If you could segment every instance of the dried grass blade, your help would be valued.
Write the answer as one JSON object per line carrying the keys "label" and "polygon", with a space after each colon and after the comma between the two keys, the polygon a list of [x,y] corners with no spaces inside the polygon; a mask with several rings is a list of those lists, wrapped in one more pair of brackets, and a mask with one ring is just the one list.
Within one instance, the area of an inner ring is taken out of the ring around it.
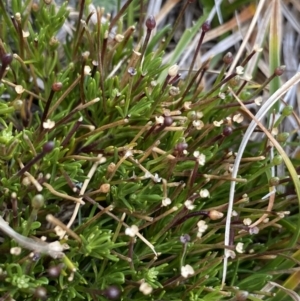
{"label": "dried grass blade", "polygon": [[[272,95],[264,104],[255,116],[248,127],[247,131],[245,133],[236,156],[235,162],[233,168],[232,177],[237,177],[238,170],[243,153],[250,138],[257,124],[268,112],[278,99],[284,95],[291,88],[300,81],[300,73],[297,73],[287,82]],[[297,173],[292,163],[289,158],[281,147],[276,140],[271,135],[269,138],[273,139],[273,144],[276,148],[282,157],[288,169],[296,189],[297,195],[300,203],[300,185]],[[231,182],[226,221],[225,232],[224,245],[227,246],[229,245],[230,232],[231,224],[231,218],[233,207],[234,198],[235,190],[235,182]],[[228,261],[228,257],[226,256],[224,258],[222,285],[224,287],[226,278]],[[298,238],[300,234],[300,219],[299,217],[297,230],[291,240],[290,245],[294,245]],[[270,134],[267,130],[266,134]],[[224,254],[226,255],[226,249]]]}

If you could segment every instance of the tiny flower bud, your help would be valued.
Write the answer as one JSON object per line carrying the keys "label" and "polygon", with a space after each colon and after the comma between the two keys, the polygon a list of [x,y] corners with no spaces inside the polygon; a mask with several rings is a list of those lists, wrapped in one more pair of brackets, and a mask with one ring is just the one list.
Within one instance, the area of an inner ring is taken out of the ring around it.
{"label": "tiny flower bud", "polygon": [[16,85],[15,88],[16,93],[18,94],[22,94],[25,90],[21,85]]}
{"label": "tiny flower bud", "polygon": [[211,220],[216,220],[221,219],[224,215],[223,213],[216,210],[212,210],[210,211],[209,211],[208,215]]}
{"label": "tiny flower bud", "polygon": [[278,155],[274,157],[272,161],[272,162],[274,165],[278,165],[282,164],[283,159],[282,156]]}
{"label": "tiny flower bud", "polygon": [[15,15],[15,19],[18,21],[21,21],[21,15],[18,11]]}
{"label": "tiny flower bud", "polygon": [[56,144],[52,141],[50,141],[46,143],[43,145],[43,153],[49,153],[54,149],[55,145]]}
{"label": "tiny flower bud", "polygon": [[100,187],[99,192],[104,193],[108,193],[110,190],[110,184],[106,183],[104,185],[103,183]]}
{"label": "tiny flower bud", "polygon": [[188,243],[188,241],[189,243],[191,239],[190,235],[186,234],[185,234],[181,236],[180,237],[180,242],[184,244]]}
{"label": "tiny flower bud", "polygon": [[288,105],[284,107],[282,111],[282,116],[286,117],[291,115],[292,114],[294,109],[293,106],[289,105]]}
{"label": "tiny flower bud", "polygon": [[52,278],[58,278],[64,265],[62,264],[58,264],[57,266],[53,266],[49,268],[48,268],[47,272],[49,277]]}
{"label": "tiny flower bud", "polygon": [[37,210],[41,209],[44,205],[44,196],[40,194],[35,195],[32,199],[31,204],[31,205],[33,208],[33,209]]}
{"label": "tiny flower bud", "polygon": [[210,24],[209,21],[205,21],[202,26],[202,31],[205,32],[209,31],[211,27],[210,28]]}
{"label": "tiny flower bud", "polygon": [[132,76],[136,75],[137,73],[136,69],[132,67],[129,67],[128,69],[128,73]]}
{"label": "tiny flower bud", "polygon": [[34,296],[36,300],[46,300],[47,296],[47,292],[46,288],[39,286],[41,287],[36,287],[34,291]]}
{"label": "tiny flower bud", "polygon": [[251,225],[252,221],[250,218],[246,218],[243,220],[243,224],[247,226]]}
{"label": "tiny flower bud", "polygon": [[229,52],[225,54],[223,58],[223,60],[224,64],[229,65],[231,64],[233,60],[233,56],[231,52]]}
{"label": "tiny flower bud", "polygon": [[51,38],[49,42],[49,46],[54,47],[52,48],[57,48],[55,47],[59,46],[59,40],[54,36],[52,37]]}
{"label": "tiny flower bud", "polygon": [[287,132],[283,132],[283,133],[278,134],[277,139],[278,142],[285,143],[289,137],[291,135]]}
{"label": "tiny flower bud", "polygon": [[180,142],[182,143],[177,143],[179,144],[175,145],[174,149],[179,152],[182,152],[188,148],[188,144],[184,142]]}
{"label": "tiny flower bud", "polygon": [[112,162],[112,163],[109,164],[107,168],[107,171],[110,175],[113,171],[114,172],[116,164]]}
{"label": "tiny flower bud", "polygon": [[146,20],[146,26],[148,30],[153,30],[156,26],[156,22],[154,16],[150,15]]}
{"label": "tiny flower bud", "polygon": [[91,70],[92,70],[90,66],[86,65],[85,67],[84,65],[84,75],[91,75]]}
{"label": "tiny flower bud", "polygon": [[168,70],[168,75],[171,77],[173,77],[177,75],[179,70],[179,66],[176,64],[174,65],[172,65]]}
{"label": "tiny flower bud", "polygon": [[10,253],[13,255],[16,255],[17,256],[21,254],[22,249],[19,247],[13,247],[10,249]]}
{"label": "tiny flower bud", "polygon": [[178,87],[172,86],[171,86],[169,90],[169,95],[174,96],[178,95],[180,93],[180,89]]}
{"label": "tiny flower bud", "polygon": [[208,190],[206,189],[201,189],[200,193],[199,194],[201,198],[209,198],[210,196],[210,194]]}
{"label": "tiny flower bud", "polygon": [[280,66],[276,68],[274,72],[275,75],[277,76],[281,76],[285,71],[286,67],[284,66]]}
{"label": "tiny flower bud", "polygon": [[11,54],[7,53],[5,54],[1,57],[2,67],[5,67],[6,69],[6,66],[10,65],[13,59],[13,56]]}
{"label": "tiny flower bud", "polygon": [[274,177],[270,178],[269,182],[269,186],[276,186],[280,184],[280,179],[277,177]]}
{"label": "tiny flower bud", "polygon": [[13,106],[15,110],[21,110],[21,109],[23,106],[23,101],[19,99],[18,99],[14,101],[13,102]]}
{"label": "tiny flower bud", "polygon": [[112,285],[110,286],[104,290],[103,295],[109,300],[119,300],[121,295],[121,291],[118,286],[114,285]]}
{"label": "tiny flower bud", "polygon": [[90,54],[90,52],[88,51],[86,51],[82,53],[82,55],[83,59],[87,60],[89,58]]}
{"label": "tiny flower bud", "polygon": [[61,82],[56,82],[52,84],[52,90],[56,92],[60,91],[61,90],[63,86]]}
{"label": "tiny flower bud", "polygon": [[169,198],[164,198],[162,201],[162,206],[166,207],[167,206],[171,204],[171,199]]}
{"label": "tiny flower bud", "polygon": [[233,131],[232,127],[228,126],[225,126],[223,129],[223,135],[226,136],[230,136],[231,135]]}
{"label": "tiny flower bud", "polygon": [[163,125],[166,126],[171,126],[173,122],[173,118],[170,116],[165,116],[164,119]]}
{"label": "tiny flower bud", "polygon": [[244,301],[248,300],[249,293],[246,291],[238,291],[235,296],[236,300],[237,301]]}

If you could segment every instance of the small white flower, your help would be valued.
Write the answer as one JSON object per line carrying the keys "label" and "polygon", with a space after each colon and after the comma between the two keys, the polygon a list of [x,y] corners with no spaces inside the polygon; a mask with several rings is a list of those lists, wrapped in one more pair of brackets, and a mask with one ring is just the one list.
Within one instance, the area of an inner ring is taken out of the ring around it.
{"label": "small white flower", "polygon": [[195,207],[196,206],[192,204],[194,203],[190,200],[186,200],[184,204],[187,209],[189,210],[193,210]]}
{"label": "small white flower", "polygon": [[168,70],[168,75],[171,77],[173,77],[177,75],[179,70],[179,66],[176,64],[174,65],[172,65]]}
{"label": "small white flower", "polygon": [[256,44],[255,46],[254,44],[253,50],[256,52],[262,52],[263,50],[263,48],[259,47],[260,46]]}
{"label": "small white flower", "polygon": [[43,241],[46,241],[47,239],[47,237],[45,236],[41,236],[41,238],[39,238]]}
{"label": "small white flower", "polygon": [[84,68],[84,75],[91,75],[91,67],[87,65],[85,65]]}
{"label": "small white flower", "polygon": [[146,171],[144,177],[146,179],[150,178],[151,177],[151,173],[148,171]]}
{"label": "small white flower", "polygon": [[147,282],[142,282],[139,288],[139,290],[145,295],[147,295],[152,294],[150,293],[154,290],[153,289]]}
{"label": "small white flower", "polygon": [[22,180],[22,184],[25,186],[29,186],[31,183],[30,179],[26,176],[26,178],[25,176]]}
{"label": "small white flower", "polygon": [[199,151],[195,151],[193,154],[193,155],[197,160],[199,164],[200,165],[204,166],[206,158],[206,156],[205,155],[200,153]]}
{"label": "small white flower", "polygon": [[202,111],[197,111],[195,115],[196,119],[200,119],[204,116]]}
{"label": "small white flower", "polygon": [[200,130],[204,127],[204,123],[200,120],[194,120],[192,123],[194,127],[198,130]]}
{"label": "small white flower", "polygon": [[236,68],[236,72],[238,75],[242,75],[244,71],[244,67],[240,66],[237,66]]}
{"label": "small white flower", "polygon": [[164,123],[164,117],[162,116],[158,116],[160,117],[155,117],[155,122],[158,126],[159,125]]}
{"label": "small white flower", "polygon": [[236,255],[235,252],[231,250],[225,249],[225,255],[228,259],[229,257],[233,259],[237,256]]}
{"label": "small white flower", "polygon": [[238,216],[238,214],[234,209],[232,212],[232,217],[234,217]]}
{"label": "small white flower", "polygon": [[259,232],[259,228],[257,227],[253,227],[249,229],[249,234],[254,235],[254,234],[258,234]]}
{"label": "small white flower", "polygon": [[16,85],[15,87],[15,91],[17,94],[21,94],[26,90],[22,87],[24,86],[18,85]]}
{"label": "small white flower", "polygon": [[268,223],[269,222],[269,218],[265,218],[263,221],[263,223]]}
{"label": "small white flower", "polygon": [[209,198],[210,196],[210,194],[208,190],[206,189],[201,189],[199,194],[201,198]]}
{"label": "small white flower", "polygon": [[243,250],[244,244],[240,242],[238,242],[236,246],[236,248],[235,248],[238,253],[242,253],[245,251]]}
{"label": "small white flower", "polygon": [[171,204],[171,199],[169,198],[164,198],[162,201],[162,206],[167,206]]}
{"label": "small white flower", "polygon": [[44,122],[43,123],[43,128],[46,129],[52,129],[55,125],[55,121],[53,121],[49,119],[48,119]]}
{"label": "small white flower", "polygon": [[127,158],[132,156],[133,154],[134,153],[130,150],[128,150],[126,151],[124,156]]}
{"label": "small white flower", "polygon": [[185,101],[187,102],[184,102],[183,107],[184,111],[187,111],[191,110],[191,104],[193,104],[189,101]]}
{"label": "small white flower", "polygon": [[23,38],[25,38],[29,37],[30,34],[29,31],[23,31],[22,29],[22,34]]}
{"label": "small white flower", "polygon": [[65,231],[59,226],[56,226],[54,229],[55,232],[57,236],[62,237],[65,235]]}
{"label": "small white flower", "polygon": [[201,237],[204,232],[207,230],[208,226],[204,220],[200,220],[197,224],[198,230],[198,234],[201,234],[201,236],[197,236],[200,237]]}
{"label": "small white flower", "polygon": [[251,225],[252,221],[250,218],[246,218],[243,220],[243,224],[247,226]]}
{"label": "small white flower", "polygon": [[126,228],[125,233],[127,235],[131,237],[135,237],[138,232],[138,227],[136,225],[132,225],[130,228]]}
{"label": "small white flower", "polygon": [[213,121],[213,123],[215,127],[219,127],[223,124],[223,120],[219,120],[221,121]]}
{"label": "small white flower", "polygon": [[274,136],[278,135],[279,130],[278,129],[277,127],[273,128],[272,127],[271,134]]}
{"label": "small white flower", "polygon": [[193,267],[187,264],[187,265],[181,267],[181,275],[185,278],[187,278],[195,273]]}
{"label": "small white flower", "polygon": [[243,78],[244,80],[249,82],[252,78],[252,76],[248,74],[245,74]]}
{"label": "small white flower", "polygon": [[254,100],[254,101],[257,106],[261,106],[262,101],[262,97],[260,96],[258,97]]}
{"label": "small white flower", "polygon": [[225,99],[225,93],[221,92],[217,95],[223,100]]}
{"label": "small white flower", "polygon": [[21,254],[22,249],[19,247],[13,247],[10,249],[10,253],[13,255],[17,255],[16,256]]}
{"label": "small white flower", "polygon": [[116,34],[115,39],[118,43],[122,42],[124,40],[124,36],[120,34]]}
{"label": "small white flower", "polygon": [[169,90],[169,94],[172,96],[175,96],[179,94],[180,93],[180,89],[177,87],[171,86]]}
{"label": "small white flower", "polygon": [[232,120],[230,116],[229,116],[227,117],[226,118],[227,122],[230,126],[232,122],[231,123]]}
{"label": "small white flower", "polygon": [[237,123],[241,123],[244,119],[243,115],[242,115],[239,113],[233,116],[233,121]]}
{"label": "small white flower", "polygon": [[90,54],[90,52],[88,51],[86,51],[82,53],[82,55],[83,59],[87,60],[89,58]]}
{"label": "small white flower", "polygon": [[156,172],[154,175],[154,182],[156,183],[160,183],[162,179],[161,180],[161,176],[160,178],[159,176]]}

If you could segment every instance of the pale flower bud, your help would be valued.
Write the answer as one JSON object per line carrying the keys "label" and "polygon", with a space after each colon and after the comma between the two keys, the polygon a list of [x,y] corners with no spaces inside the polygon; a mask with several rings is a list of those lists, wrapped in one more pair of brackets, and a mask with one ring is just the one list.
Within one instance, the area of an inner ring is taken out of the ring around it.
{"label": "pale flower bud", "polygon": [[173,65],[169,68],[168,73],[169,76],[172,77],[176,76],[177,75],[179,70],[179,66],[176,64],[174,65]]}
{"label": "pale flower bud", "polygon": [[150,293],[154,290],[153,289],[147,282],[142,282],[139,288],[139,290],[145,295],[147,295],[152,294]]}
{"label": "pale flower bud", "polygon": [[138,232],[138,227],[136,225],[132,225],[130,228],[126,228],[125,233],[127,235],[131,237],[135,237]]}
{"label": "pale flower bud", "polygon": [[211,210],[208,215],[211,220],[217,220],[223,218],[224,214],[223,213],[216,210]]}
{"label": "pale flower bud", "polygon": [[187,278],[195,273],[193,268],[192,266],[187,264],[187,265],[181,267],[181,275],[185,278]]}

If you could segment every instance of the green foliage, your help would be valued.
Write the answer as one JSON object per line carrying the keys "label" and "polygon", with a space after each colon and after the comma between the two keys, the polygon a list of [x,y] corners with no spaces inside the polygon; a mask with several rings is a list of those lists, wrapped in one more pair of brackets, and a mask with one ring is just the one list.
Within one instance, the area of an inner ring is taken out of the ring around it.
{"label": "green foliage", "polygon": [[[4,233],[0,247],[0,297],[9,300],[45,300],[40,295],[45,289],[48,300],[186,300],[194,301],[236,300],[237,288],[256,294],[270,279],[277,280],[281,274],[268,275],[274,268],[291,269],[295,263],[290,260],[293,249],[286,250],[289,238],[295,231],[297,203],[290,188],[284,193],[277,192],[275,205],[267,210],[269,198],[264,198],[271,190],[272,167],[282,165],[282,157],[274,151],[274,157],[270,159],[270,146],[266,138],[248,143],[237,179],[231,179],[231,172],[236,152],[249,122],[247,114],[240,110],[229,88],[236,92],[246,104],[254,104],[256,88],[238,79],[237,73],[224,75],[228,65],[221,62],[214,62],[221,73],[210,86],[202,88],[198,77],[206,73],[208,65],[182,79],[170,66],[177,62],[206,19],[209,9],[191,28],[184,32],[168,64],[163,63],[167,46],[161,40],[170,41],[173,33],[169,25],[157,32],[149,43],[137,38],[141,33],[128,33],[125,29],[138,20],[138,1],[133,1],[119,19],[101,19],[102,10],[98,10],[99,20],[88,11],[88,3],[81,1],[77,9],[85,23],[73,19],[67,2],[59,6],[54,3],[21,1],[11,1],[11,7],[7,7],[0,1],[1,22],[0,41],[1,80],[0,89],[0,204],[1,208],[0,229]],[[232,245],[227,247],[237,255],[230,263],[226,287],[221,287],[225,218],[231,181],[237,181],[234,209],[236,214],[232,222]],[[268,215],[257,226],[258,233],[254,234],[245,219],[251,218],[252,222],[260,218],[267,211]],[[120,1],[91,1],[95,6],[106,5],[108,10],[120,5]],[[292,113],[292,107],[286,107],[276,122],[276,128]],[[278,141],[286,146],[289,132],[278,133]],[[279,255],[272,264],[262,257]],[[276,179],[276,185],[290,185],[283,179]],[[239,242],[245,246],[242,254],[236,251]],[[13,60],[6,63],[6,55],[13,54]],[[286,217],[287,203],[291,212],[291,217]],[[187,276],[183,270],[192,268]],[[252,294],[250,300],[257,300]],[[117,296],[111,297],[113,290]]]}

